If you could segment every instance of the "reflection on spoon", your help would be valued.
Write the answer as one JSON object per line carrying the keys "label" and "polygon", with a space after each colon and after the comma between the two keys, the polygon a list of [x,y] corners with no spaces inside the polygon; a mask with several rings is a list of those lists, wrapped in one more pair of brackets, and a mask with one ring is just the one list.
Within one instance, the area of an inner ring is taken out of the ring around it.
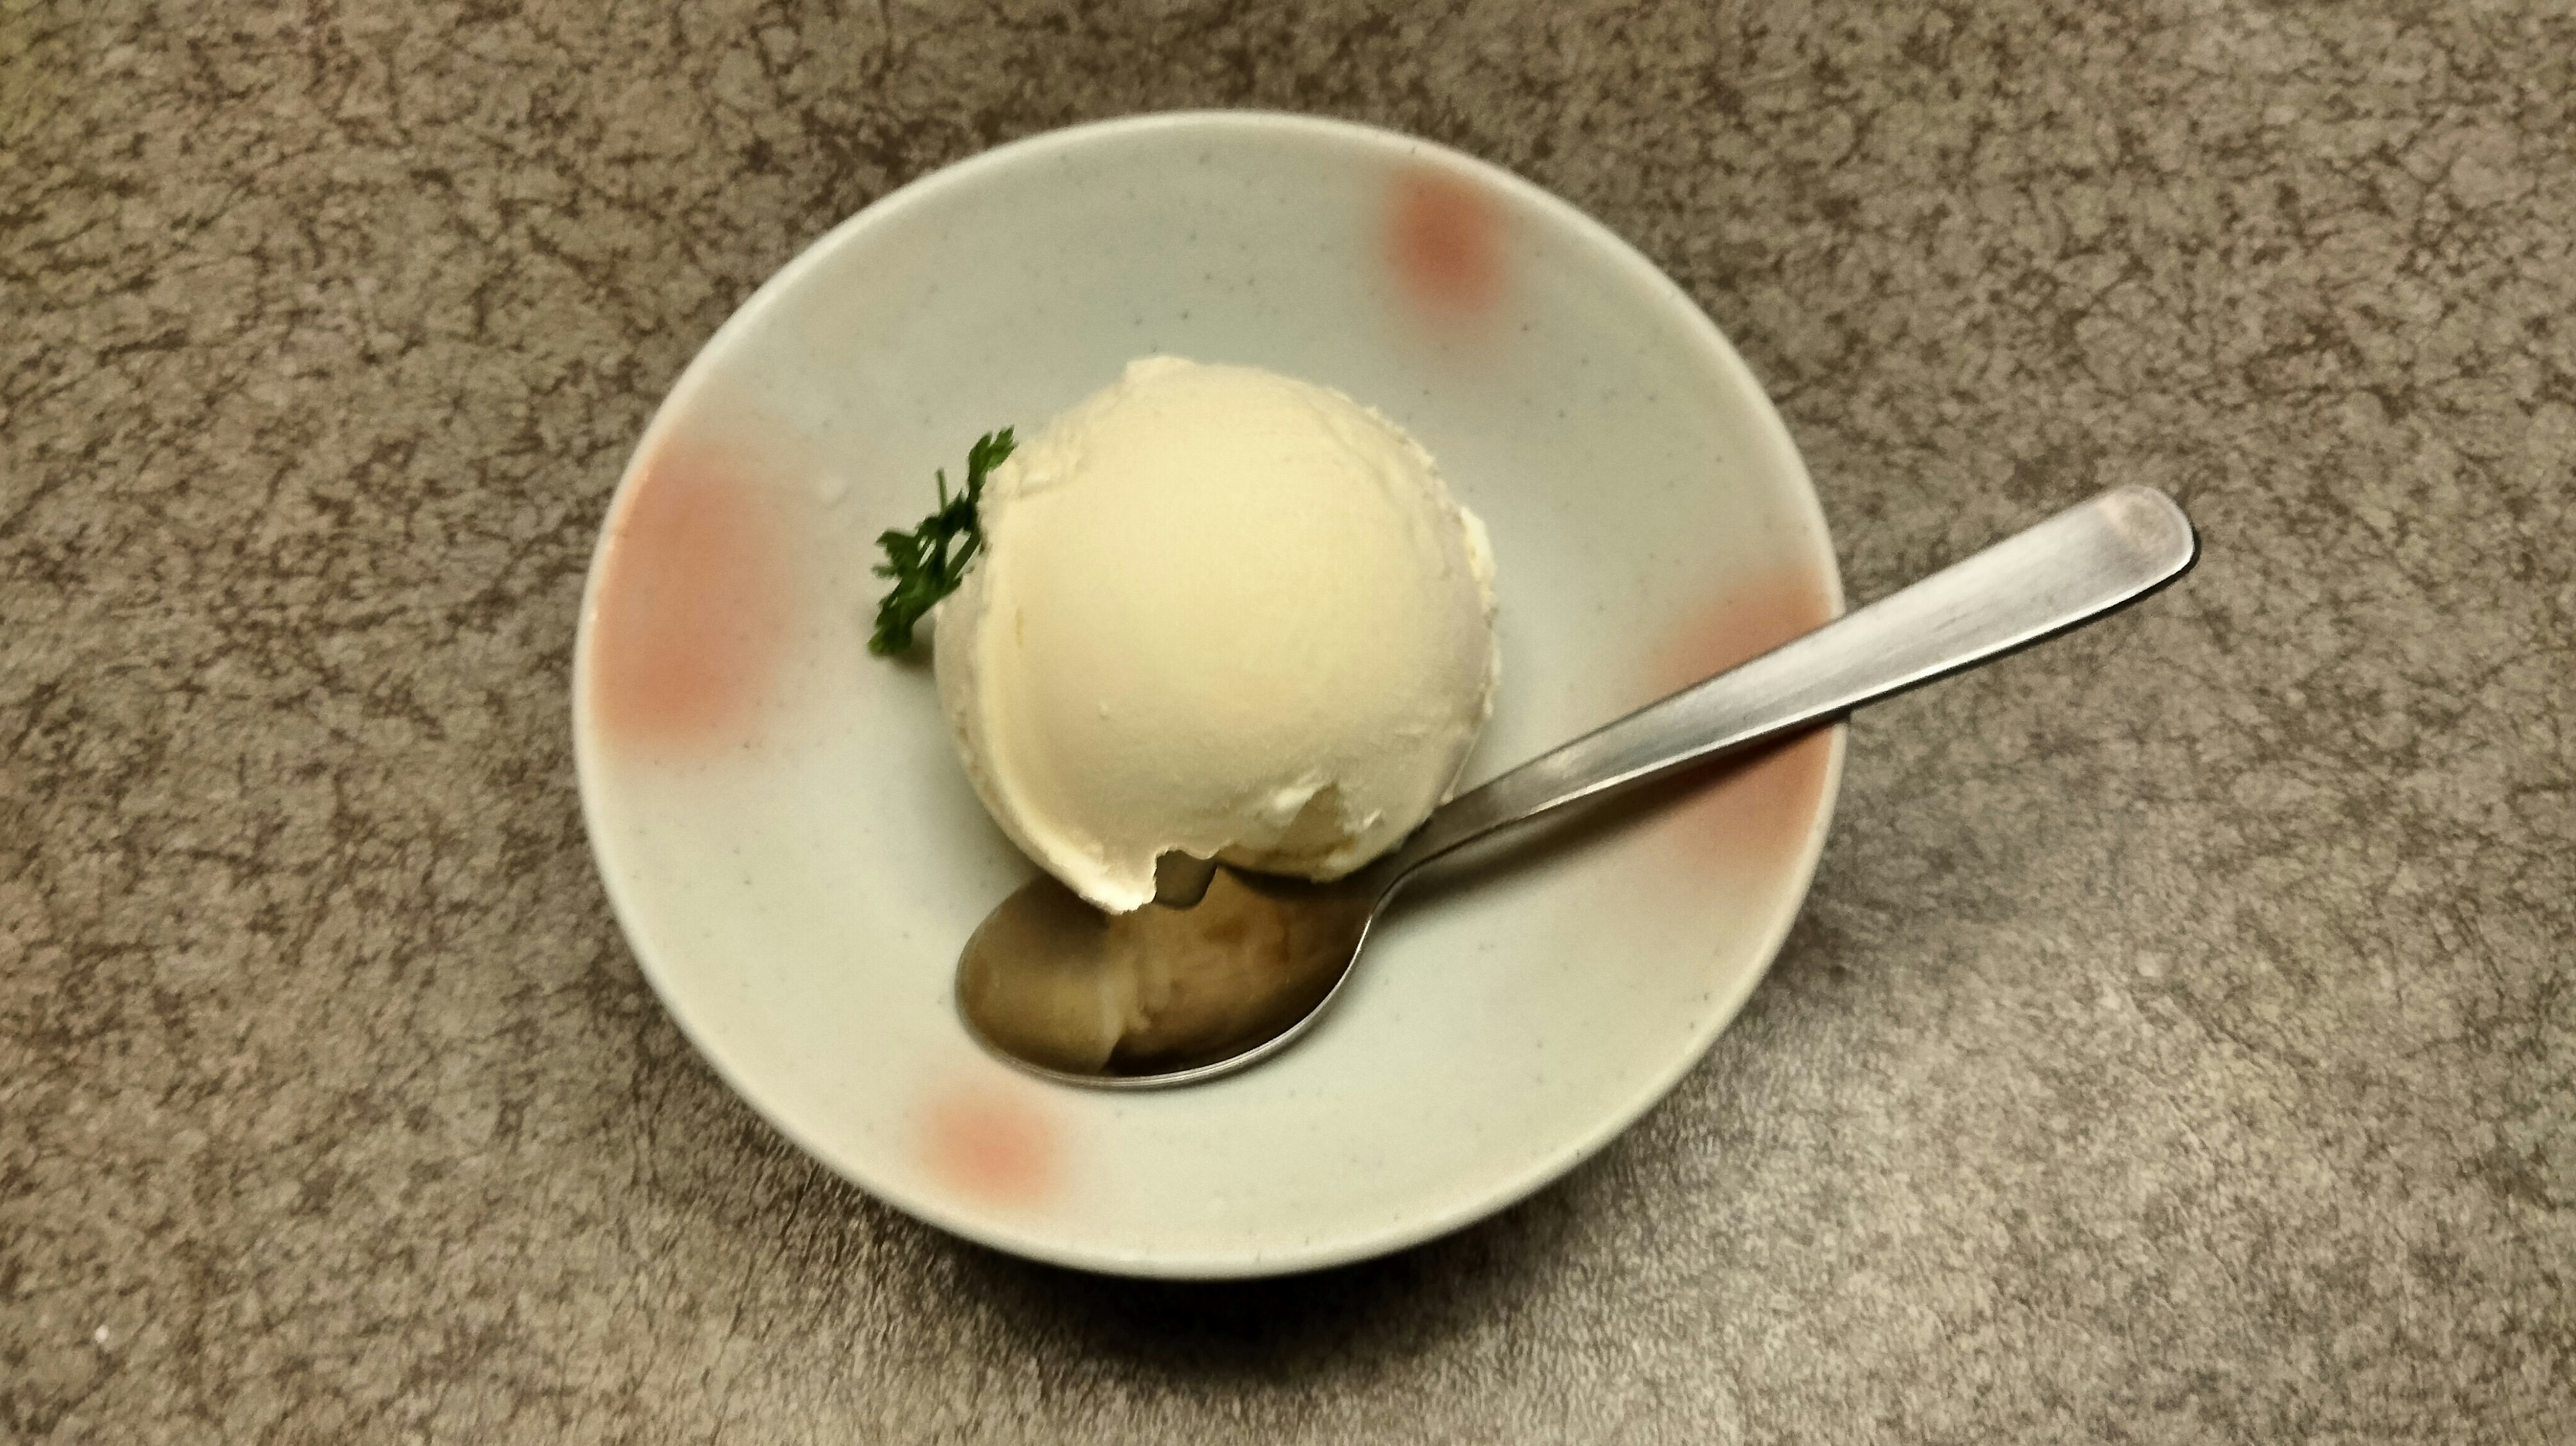
{"label": "reflection on spoon", "polygon": [[1181,908],[1158,902],[1123,915],[1105,915],[1047,875],[1011,895],[975,932],[961,961],[958,985],[960,1006],[989,1044],[1015,1059],[1076,1075],[1152,1076],[1187,1070],[1230,1058],[1252,1041],[1275,1038],[1315,1010],[1336,985],[1370,922],[1375,900],[1359,888],[1217,869],[1204,883],[1204,896]]}
{"label": "reflection on spoon", "polygon": [[1375,915],[1420,865],[1501,828],[1834,720],[1860,706],[1993,659],[2105,615],[2181,577],[2198,557],[2197,537],[2179,507],[2155,490],[2131,486],[2106,492],[1927,579],[1565,745],[1443,805],[1395,851],[1350,877],[1325,885],[1217,869],[1193,903],[1204,865],[1160,870],[1157,901],[1126,915],[1105,916],[1045,876],[1007,898],[970,938],[960,962],[957,998],[968,1029],[998,1054],[1034,1072],[1071,1083],[1128,1088],[1183,1084],[1234,1072],[1278,1052],[1312,1025],[1348,976]]}

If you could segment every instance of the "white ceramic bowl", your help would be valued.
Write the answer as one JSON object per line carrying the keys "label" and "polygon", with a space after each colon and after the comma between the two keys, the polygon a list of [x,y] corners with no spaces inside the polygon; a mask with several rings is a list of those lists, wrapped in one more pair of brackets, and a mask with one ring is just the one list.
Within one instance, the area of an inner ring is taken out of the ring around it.
{"label": "white ceramic bowl", "polygon": [[915,182],[833,230],[762,287],[700,352],[651,423],[616,495],[590,576],[575,663],[575,738],[585,815],[610,898],[645,973],[692,1042],[755,1110],[832,1169],[917,1217],[1008,1252],[1107,1272],[1204,1277],[1281,1273],[1383,1253],[1480,1219],[1557,1177],[1633,1121],[1702,1056],[1774,956],[1812,874],[1841,765],[1836,732],[1647,809],[1521,850],[1399,907],[1332,1017],[1279,1060],[1215,1084],[1149,1095],[1088,1093],[1033,1081],[978,1052],[951,1010],[952,965],[973,924],[1031,870],[984,816],[952,756],[926,667],[868,655],[874,534],[915,523],[980,431],[1035,426],[1149,351],[1260,365],[1341,388],[1409,428],[1489,526],[1497,555],[1504,686],[1470,783],[1833,615],[1841,599],[1830,541],[1795,449],[1745,365],[1682,291],[1603,227],[1519,178],[1429,143],[1351,124],[1265,114],[1191,112],[1041,134]]}

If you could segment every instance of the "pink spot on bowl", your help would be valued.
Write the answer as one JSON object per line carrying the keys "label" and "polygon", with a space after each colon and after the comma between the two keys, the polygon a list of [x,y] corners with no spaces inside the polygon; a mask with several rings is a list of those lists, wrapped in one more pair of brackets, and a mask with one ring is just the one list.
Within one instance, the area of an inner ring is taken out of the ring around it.
{"label": "pink spot on bowl", "polygon": [[[1785,867],[1799,857],[1825,790],[1832,754],[1831,733],[1820,731],[1718,768],[1678,806],[1669,836],[1678,841],[1689,863],[1743,872]],[[1675,691],[1767,651],[1830,620],[1833,611],[1822,579],[1806,571],[1781,571],[1729,592],[1684,623],[1657,655],[1654,672],[1657,696]]]}
{"label": "pink spot on bowl", "polygon": [[1500,216],[1491,199],[1472,184],[1439,172],[1411,169],[1396,176],[1389,207],[1386,240],[1388,258],[1407,295],[1436,317],[1465,318],[1490,309],[1500,297],[1505,280]]}
{"label": "pink spot on bowl", "polygon": [[1021,1091],[986,1085],[954,1087],[934,1098],[924,1112],[920,1145],[924,1162],[934,1176],[966,1195],[993,1204],[1027,1205],[1041,1202],[1056,1192],[1061,1178],[1060,1133],[1041,1105]]}
{"label": "pink spot on bowl", "polygon": [[708,447],[684,445],[659,448],[611,515],[592,621],[590,702],[601,739],[625,748],[658,752],[702,750],[740,737],[770,684],[783,654],[791,608],[794,554],[768,492],[745,482],[741,461]]}

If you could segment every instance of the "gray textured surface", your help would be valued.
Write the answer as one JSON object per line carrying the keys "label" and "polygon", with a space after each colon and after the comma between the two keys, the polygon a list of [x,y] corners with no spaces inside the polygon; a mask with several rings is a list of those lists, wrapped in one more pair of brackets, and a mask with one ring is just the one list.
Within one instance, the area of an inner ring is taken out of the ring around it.
{"label": "gray textured surface", "polygon": [[[1482,6],[1146,4],[309,5],[0,5],[0,1440],[2247,1440],[2576,1440],[2576,662],[2576,23],[2556,4],[2273,6],[2252,3]],[[1376,1265],[1246,1288],[1139,1286],[1025,1266],[955,1243],[865,1200],[771,1138],[691,1056],[643,988],[594,887],[573,805],[564,686],[581,568],[622,457],[668,380],[737,300],[808,238],[890,186],[996,141],[1076,119],[1198,102],[1296,106],[1413,128],[1525,171],[1629,235],[1696,293],[1770,382],[1807,453],[1863,597],[2098,485],[2142,479],[2183,496],[2210,543],[2199,574],[2140,614],[1866,717],[1809,915],[1745,1018],[1668,1105],[1571,1182],[1469,1234]]]}

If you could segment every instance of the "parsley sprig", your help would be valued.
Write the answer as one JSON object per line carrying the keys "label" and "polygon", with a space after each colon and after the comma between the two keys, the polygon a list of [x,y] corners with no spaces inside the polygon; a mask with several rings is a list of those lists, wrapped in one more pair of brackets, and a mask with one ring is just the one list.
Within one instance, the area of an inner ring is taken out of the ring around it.
{"label": "parsley sprig", "polygon": [[880,604],[869,649],[880,656],[894,656],[913,646],[915,625],[942,599],[956,589],[983,542],[978,506],[989,473],[1010,455],[1014,446],[1012,428],[983,435],[970,449],[964,488],[954,498],[948,492],[943,469],[936,473],[940,506],[914,531],[885,530],[877,540],[888,560],[872,571],[894,581]]}

